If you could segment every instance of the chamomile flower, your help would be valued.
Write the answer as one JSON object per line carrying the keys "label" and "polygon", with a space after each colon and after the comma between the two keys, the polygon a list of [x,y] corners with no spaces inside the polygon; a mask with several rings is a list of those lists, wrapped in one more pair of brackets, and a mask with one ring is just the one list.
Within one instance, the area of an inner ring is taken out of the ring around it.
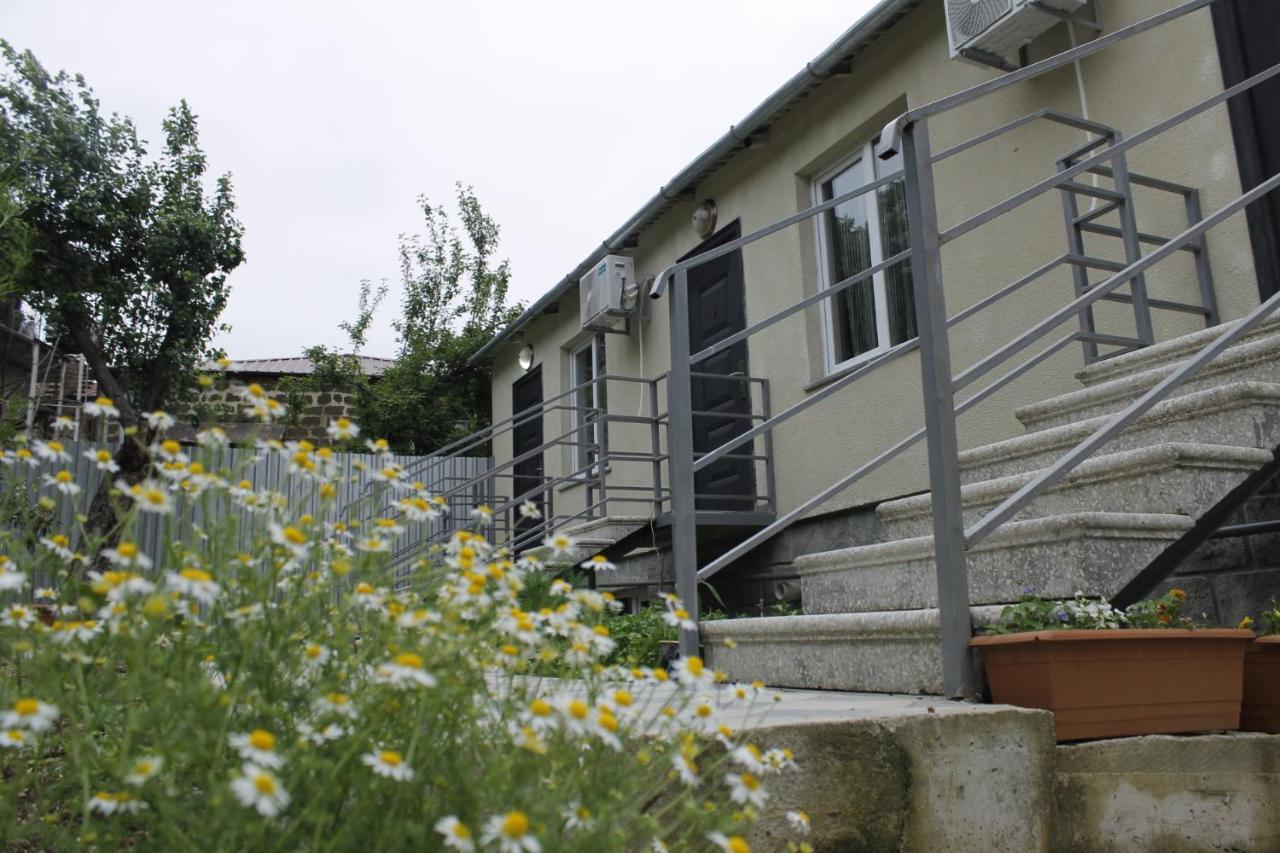
{"label": "chamomile flower", "polygon": [[59,715],[59,709],[54,705],[30,697],[17,699],[13,704],[10,711],[6,712],[0,720],[0,727],[7,728],[21,728],[36,732],[41,732],[50,728]]}
{"label": "chamomile flower", "polygon": [[414,775],[414,770],[404,762],[403,756],[399,752],[392,750],[374,750],[362,756],[361,761],[376,774],[397,781],[410,781]]}
{"label": "chamomile flower", "polygon": [[332,714],[354,720],[358,713],[350,697],[346,694],[331,692],[315,700],[312,705],[314,712],[319,715]]}
{"label": "chamomile flower", "polygon": [[20,590],[27,584],[27,575],[17,569],[16,565],[6,557],[0,555],[0,591]]}
{"label": "chamomile flower", "polygon": [[536,503],[530,500],[526,500],[518,507],[519,514],[522,519],[531,520],[538,520],[542,518],[542,511]]}
{"label": "chamomile flower", "polygon": [[32,445],[35,455],[40,459],[53,462],[69,463],[72,459],[62,443],[55,440],[43,441],[37,440]]}
{"label": "chamomile flower", "polygon": [[129,772],[125,775],[124,780],[129,785],[140,787],[162,770],[164,762],[160,756],[145,756],[134,761]]}
{"label": "chamomile flower", "polygon": [[700,781],[698,766],[692,756],[683,751],[673,756],[673,765],[678,776],[685,785],[692,787],[698,785]]}
{"label": "chamomile flower", "polygon": [[473,509],[470,516],[481,526],[487,526],[492,522],[494,514],[493,509],[486,504],[480,504]]}
{"label": "chamomile flower", "polygon": [[374,673],[374,680],[397,689],[411,689],[415,687],[434,687],[437,683],[435,677],[425,671],[423,658],[416,653],[406,652],[397,655],[390,660],[377,666]]}
{"label": "chamomile flower", "polygon": [[515,810],[503,815],[494,815],[486,824],[481,839],[484,844],[495,843],[500,853],[541,853],[541,844],[530,831],[530,820],[523,811]]}
{"label": "chamomile flower", "polygon": [[565,828],[569,830],[589,830],[594,826],[595,821],[590,810],[576,800],[571,802],[560,812],[564,822]]}
{"label": "chamomile flower", "polygon": [[731,754],[731,758],[734,762],[743,767],[749,772],[755,774],[761,774],[767,772],[768,766],[760,749],[755,744],[747,743],[735,749]]}
{"label": "chamomile flower", "polygon": [[442,837],[444,846],[465,853],[472,853],[475,849],[472,831],[455,816],[450,815],[442,818],[435,823],[434,830]]}
{"label": "chamomile flower", "polygon": [[114,458],[110,451],[103,449],[84,451],[82,455],[94,464],[97,470],[112,473],[116,473],[120,470],[120,466],[114,461]]}
{"label": "chamomile flower", "polygon": [[[88,575],[93,591],[101,595],[105,595],[109,602],[122,602],[131,597],[148,595],[155,591],[155,585],[150,581],[133,572],[114,570],[104,572],[90,571]],[[135,564],[141,568],[150,568],[150,561],[143,555],[138,555],[143,559]]]}
{"label": "chamomile flower", "polygon": [[164,515],[173,512],[173,502],[169,490],[161,483],[152,479],[147,479],[139,483],[130,485],[121,480],[116,480],[116,487],[129,498],[144,512]]}
{"label": "chamomile flower", "polygon": [[377,536],[367,536],[357,541],[355,546],[357,550],[367,553],[384,553],[390,551],[390,543],[384,538]]}
{"label": "chamomile flower", "polygon": [[277,769],[283,766],[285,759],[276,751],[277,741],[275,735],[264,729],[255,729],[250,732],[229,735],[229,742],[241,758],[258,766]]}
{"label": "chamomile flower", "polygon": [[277,776],[269,770],[252,763],[244,763],[240,774],[231,783],[232,792],[243,806],[253,808],[265,817],[273,817],[279,814],[289,806],[290,798]]}
{"label": "chamomile flower", "polygon": [[0,731],[0,747],[11,748],[20,748],[29,745],[33,738],[26,732],[17,728],[7,727]]}
{"label": "chamomile flower", "polygon": [[553,557],[558,558],[569,556],[572,552],[577,542],[571,537],[563,533],[553,533],[543,540],[543,545],[549,549]]}
{"label": "chamomile flower", "polygon": [[677,603],[672,606],[669,600],[668,606],[663,615],[663,620],[667,625],[689,631],[696,631],[698,627],[691,614],[685,609]]}
{"label": "chamomile flower", "polygon": [[161,410],[157,410],[145,414],[144,416],[149,428],[162,432],[172,428],[176,423],[176,419],[171,415]]}
{"label": "chamomile flower", "polygon": [[130,568],[149,569],[152,565],[152,561],[146,554],[141,552],[137,545],[128,541],[122,541],[115,548],[102,550],[101,556],[114,565],[123,568]]}
{"label": "chamomile flower", "polygon": [[335,441],[349,440],[358,437],[360,431],[358,426],[347,418],[344,417],[331,421],[326,431],[330,438]]}
{"label": "chamomile flower", "polygon": [[57,491],[64,495],[71,496],[78,494],[81,490],[81,486],[75,482],[74,475],[70,470],[62,470],[52,474],[46,474],[43,479],[45,485],[53,488]]}
{"label": "chamomile flower", "polygon": [[730,789],[730,797],[733,802],[741,804],[749,804],[761,809],[769,796],[759,777],[752,773],[744,772],[740,774],[732,773],[726,774],[725,783]]}
{"label": "chamomile flower", "polygon": [[744,839],[739,836],[728,836],[724,833],[716,831],[707,835],[708,840],[717,846],[722,853],[750,853],[750,845]]}
{"label": "chamomile flower", "polygon": [[326,647],[319,644],[312,643],[304,646],[302,653],[302,658],[305,665],[309,668],[318,669],[323,667],[328,661],[330,657],[330,650]]}
{"label": "chamomile flower", "polygon": [[221,587],[214,581],[210,573],[202,569],[191,567],[187,567],[178,572],[168,572],[165,576],[166,587],[180,594],[191,598],[205,605],[212,605],[217,599],[221,592]]}
{"label": "chamomile flower", "polygon": [[715,678],[713,671],[705,667],[703,660],[695,655],[677,660],[673,667],[673,671],[680,683],[688,687],[705,686],[712,684]]}
{"label": "chamomile flower", "polygon": [[74,430],[76,424],[74,419],[65,415],[58,415],[52,423],[52,429],[56,432],[70,432]]}
{"label": "chamomile flower", "polygon": [[618,567],[611,562],[602,554],[598,554],[580,564],[580,568],[588,570],[601,571],[610,571],[614,570]]}
{"label": "chamomile flower", "polygon": [[115,405],[112,399],[104,396],[100,396],[93,401],[84,403],[82,407],[85,414],[96,417],[117,418],[120,416],[120,411]]}
{"label": "chamomile flower", "polygon": [[271,539],[274,543],[283,547],[296,556],[304,556],[310,545],[306,532],[296,525],[282,525],[273,523],[268,526]]}
{"label": "chamomile flower", "polygon": [[811,827],[811,820],[809,815],[803,810],[788,810],[785,815],[787,821],[793,830],[801,834],[809,834]]}
{"label": "chamomile flower", "polygon": [[9,605],[0,611],[0,626],[13,627],[24,630],[32,626],[36,620],[36,615],[30,607],[20,603],[15,603]]}
{"label": "chamomile flower", "polygon": [[119,812],[135,814],[142,809],[146,807],[146,803],[137,799],[127,792],[111,792],[99,791],[90,798],[88,810],[105,815],[109,815]]}

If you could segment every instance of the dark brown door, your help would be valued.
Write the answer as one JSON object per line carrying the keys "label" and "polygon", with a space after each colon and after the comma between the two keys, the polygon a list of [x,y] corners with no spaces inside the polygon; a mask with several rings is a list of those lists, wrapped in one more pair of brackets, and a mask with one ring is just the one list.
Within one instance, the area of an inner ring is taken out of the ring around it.
{"label": "dark brown door", "polygon": [[[1220,0],[1211,7],[1225,85],[1237,84],[1280,63],[1280,3],[1275,0]],[[1280,172],[1280,77],[1275,77],[1227,101],[1243,189],[1247,191]],[[1280,190],[1275,190],[1246,209],[1261,294],[1264,299],[1280,290]]]}
{"label": "dark brown door", "polygon": [[[745,328],[746,324],[744,276],[741,251],[736,251],[688,270],[690,350],[695,353]],[[750,428],[751,390],[747,383],[736,379],[721,379],[695,376],[691,382],[693,417],[693,448],[696,455],[713,449]],[[700,510],[744,511],[753,509],[755,504],[754,462],[744,458],[725,458],[695,474],[695,490],[699,496],[695,506]],[[749,354],[746,341],[742,341],[692,367],[696,373],[717,374],[729,377],[746,377]],[[740,226],[736,221],[722,230],[685,257],[691,257],[740,237]],[[752,442],[732,451],[732,456],[748,456],[754,453]]]}
{"label": "dark brown door", "polygon": [[[543,398],[541,364],[512,384],[512,411],[515,418],[512,441],[513,458],[517,458],[543,445],[543,416],[540,408]],[[512,498],[516,498],[538,487],[543,482],[544,468],[543,454],[539,452],[513,465],[513,487]],[[523,518],[515,525],[519,532],[537,523]],[[541,493],[533,500],[544,513],[545,507]],[[520,415],[531,407],[537,414]]]}

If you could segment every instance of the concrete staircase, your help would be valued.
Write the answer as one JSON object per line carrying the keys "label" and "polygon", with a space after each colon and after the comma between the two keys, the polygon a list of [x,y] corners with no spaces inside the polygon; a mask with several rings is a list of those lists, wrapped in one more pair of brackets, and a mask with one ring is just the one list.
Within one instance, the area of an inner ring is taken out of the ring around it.
{"label": "concrete staircase", "polygon": [[[1111,597],[1251,475],[1271,461],[1280,441],[1280,321],[1280,317],[1260,325],[1160,404],[969,553],[970,598],[975,626],[990,622],[1029,585],[1046,597],[1069,597],[1077,591]],[[760,679],[775,686],[916,693],[942,692],[930,494],[887,501],[876,508],[889,541],[797,557],[805,615],[710,622],[702,626],[705,653],[714,666],[738,680]],[[1083,388],[1018,409],[1026,434],[960,453],[965,523],[971,524],[1215,338],[1224,328],[1218,326],[1090,366],[1076,374]]]}

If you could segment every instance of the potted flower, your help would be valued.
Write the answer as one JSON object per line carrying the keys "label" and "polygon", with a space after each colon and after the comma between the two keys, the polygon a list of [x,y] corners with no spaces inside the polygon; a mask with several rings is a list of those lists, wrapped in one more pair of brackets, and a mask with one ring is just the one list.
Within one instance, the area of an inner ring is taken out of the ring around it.
{"label": "potted flower", "polygon": [[1181,613],[1186,593],[1175,589],[1159,599],[1140,602],[1122,611],[1078,593],[1074,600],[1062,602],[1041,599],[1029,588],[1017,603],[1004,608],[1000,621],[971,642],[981,653],[993,702],[1053,710],[1058,741],[1150,734],[1238,729],[1240,721],[1245,646],[1254,635],[1251,630],[1198,628]]}
{"label": "potted flower", "polygon": [[[1246,647],[1241,725],[1242,730],[1258,732],[1280,733],[1280,607],[1274,607],[1260,614],[1258,627],[1260,635]],[[1248,628],[1253,626],[1253,620],[1247,616],[1239,627]]]}

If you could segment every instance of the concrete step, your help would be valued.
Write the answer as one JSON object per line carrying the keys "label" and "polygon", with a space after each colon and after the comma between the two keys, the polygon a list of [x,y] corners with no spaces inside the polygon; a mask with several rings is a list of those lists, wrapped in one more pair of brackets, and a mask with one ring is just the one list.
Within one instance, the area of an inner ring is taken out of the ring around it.
{"label": "concrete step", "polygon": [[[1120,410],[1175,371],[1181,363],[1169,363],[1134,373],[1126,373],[1111,380],[1019,408],[1015,414],[1029,431],[1070,424],[1080,420],[1113,413]],[[1280,382],[1280,334],[1272,334],[1234,346],[1196,373],[1173,392],[1177,397],[1232,382],[1250,380],[1269,382]]]}
{"label": "concrete step", "polygon": [[[1172,513],[1196,518],[1215,505],[1236,486],[1274,457],[1270,451],[1245,447],[1184,443],[1167,443],[1091,458],[1038,498],[1013,520],[1090,511],[1149,513]],[[932,531],[932,499],[929,493],[881,503],[876,510],[883,522],[886,541],[931,535]],[[961,495],[966,526],[971,525],[1036,476],[1034,472],[963,485]]]}
{"label": "concrete step", "polygon": [[[1183,361],[1195,355],[1237,321],[1232,321],[1156,344],[1152,346],[1086,366],[1075,375],[1086,386],[1098,385],[1115,379],[1121,376]],[[1280,333],[1280,315],[1274,315],[1250,330],[1237,344]]]}
{"label": "concrete step", "polygon": [[[700,626],[707,661],[734,681],[762,681],[771,686],[831,690],[852,690],[873,692],[942,694],[939,617],[936,608],[893,612],[872,612],[734,619],[705,622]],[[997,621],[1001,607],[976,607],[971,609],[975,627]]]}
{"label": "concrete step", "polygon": [[[1079,591],[1110,598],[1159,554],[1189,530],[1194,522],[1185,515],[1125,513],[1082,512],[1007,523],[968,551],[969,596],[970,604],[997,604],[1015,601],[1025,587],[1032,587],[1048,598],[1066,598]],[[805,613],[820,614],[926,609],[938,606],[932,535],[802,556],[795,560]]]}
{"label": "concrete step", "polygon": [[[1161,402],[1105,446],[1107,452],[1116,452],[1165,443],[1204,443],[1270,449],[1280,446],[1280,384],[1251,381],[1238,381]],[[963,482],[972,483],[1035,471],[1047,467],[1105,423],[1108,416],[1100,416],[963,451],[959,454]]]}

